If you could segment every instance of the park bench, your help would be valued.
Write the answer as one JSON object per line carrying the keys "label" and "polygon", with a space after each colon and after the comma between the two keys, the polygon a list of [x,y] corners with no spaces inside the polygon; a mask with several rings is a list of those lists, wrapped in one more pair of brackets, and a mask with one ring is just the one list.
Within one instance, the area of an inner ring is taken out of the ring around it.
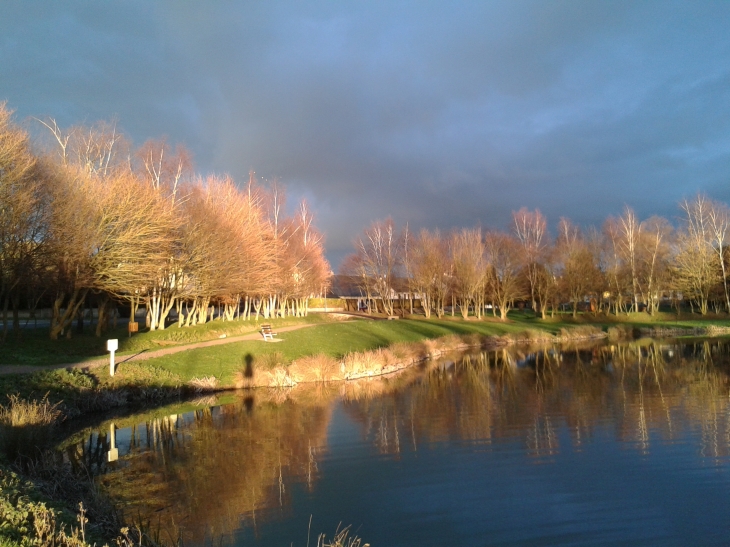
{"label": "park bench", "polygon": [[277,335],[277,333],[273,332],[272,328],[270,324],[263,324],[261,327],[261,332],[265,342],[267,339],[273,341],[273,337]]}

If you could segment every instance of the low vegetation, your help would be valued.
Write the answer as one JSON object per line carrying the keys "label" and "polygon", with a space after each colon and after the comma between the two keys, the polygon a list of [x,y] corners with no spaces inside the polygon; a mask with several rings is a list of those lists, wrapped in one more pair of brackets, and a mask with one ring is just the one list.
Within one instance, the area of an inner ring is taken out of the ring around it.
{"label": "low vegetation", "polygon": [[[180,541],[165,540],[147,524],[120,528],[111,542],[105,542],[97,529],[89,526],[88,512],[83,503],[79,503],[73,511],[56,503],[49,503],[38,486],[32,481],[23,478],[16,473],[0,466],[0,547],[90,547],[114,545],[116,547],[170,547],[181,544]],[[360,537],[351,534],[350,526],[337,530],[330,540],[324,532],[317,537],[317,547],[369,547],[369,543],[363,543]]]}
{"label": "low vegetation", "polygon": [[350,526],[343,529],[338,531],[337,531],[332,539],[328,540],[325,534],[320,534],[317,543],[317,547],[369,547],[370,543],[363,543],[361,539],[357,536],[350,536]]}
{"label": "low vegetation", "polygon": [[40,400],[33,400],[29,401],[21,398],[16,394],[12,394],[8,396],[9,401],[7,405],[0,405],[0,426],[5,427],[14,427],[45,426],[54,424],[61,414],[61,412],[58,407],[60,403],[52,403],[47,399],[47,394]]}
{"label": "low vegetation", "polygon": [[[50,502],[47,490],[36,481],[25,478],[3,466],[0,466],[0,544],[4,547],[88,547],[100,545],[104,535],[98,526],[89,526],[88,512],[83,503],[79,503],[74,507],[70,507],[60,502]],[[115,541],[117,547],[154,546],[154,542],[150,541],[141,530],[122,529]]]}

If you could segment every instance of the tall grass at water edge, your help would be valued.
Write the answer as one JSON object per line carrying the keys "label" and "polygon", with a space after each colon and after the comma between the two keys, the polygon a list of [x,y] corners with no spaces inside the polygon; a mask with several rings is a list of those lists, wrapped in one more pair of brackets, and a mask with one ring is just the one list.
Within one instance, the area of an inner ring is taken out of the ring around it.
{"label": "tall grass at water edge", "polygon": [[49,426],[54,424],[58,420],[61,415],[59,408],[60,403],[51,403],[48,399],[48,395],[44,396],[41,400],[30,400],[22,399],[16,394],[8,395],[9,403],[6,405],[0,405],[0,426],[11,427],[42,426]]}
{"label": "tall grass at water edge", "polygon": [[325,534],[320,534],[317,543],[317,547],[370,547],[370,543],[362,543],[362,539],[357,536],[350,536],[350,528],[349,526],[345,528],[337,531],[332,539],[328,540]]}

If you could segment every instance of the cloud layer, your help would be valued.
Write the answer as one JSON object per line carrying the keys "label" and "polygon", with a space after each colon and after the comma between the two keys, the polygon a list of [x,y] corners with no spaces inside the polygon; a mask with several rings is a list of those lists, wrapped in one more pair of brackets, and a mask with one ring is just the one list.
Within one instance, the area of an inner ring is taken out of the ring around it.
{"label": "cloud layer", "polygon": [[525,1],[445,3],[403,2],[261,2],[231,3],[125,2],[29,3],[11,1],[0,4],[0,95],[20,117],[51,115],[64,125],[114,118],[136,142],[163,135],[192,149],[199,171],[227,172],[244,181],[249,170],[283,181],[293,199],[308,198],[327,237],[328,254],[335,262],[350,249],[351,239],[374,219],[392,216],[400,224],[446,228],[467,225],[506,227],[512,210],[539,207],[554,224],[563,215],[585,224],[596,223],[630,203],[642,215],[676,215],[676,201],[699,190],[730,202],[730,3]]}

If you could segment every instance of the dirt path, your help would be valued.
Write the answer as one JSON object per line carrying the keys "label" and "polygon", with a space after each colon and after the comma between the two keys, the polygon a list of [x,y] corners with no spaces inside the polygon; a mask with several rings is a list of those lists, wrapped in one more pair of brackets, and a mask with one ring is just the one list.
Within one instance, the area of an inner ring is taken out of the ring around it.
{"label": "dirt path", "polygon": [[[216,339],[184,345],[152,350],[145,350],[136,354],[119,356],[115,359],[116,365],[127,362],[141,361],[173,354],[193,349],[221,345],[243,341],[258,340],[265,343],[260,332],[255,332],[249,334]],[[0,365],[0,375],[15,374],[27,374],[47,370],[70,369],[78,369],[85,370],[109,365],[109,357],[105,357],[86,361],[73,363],[43,366],[21,365]],[[282,333],[309,327],[317,325],[317,323],[276,328],[277,333]],[[283,341],[274,338],[273,342]]]}

